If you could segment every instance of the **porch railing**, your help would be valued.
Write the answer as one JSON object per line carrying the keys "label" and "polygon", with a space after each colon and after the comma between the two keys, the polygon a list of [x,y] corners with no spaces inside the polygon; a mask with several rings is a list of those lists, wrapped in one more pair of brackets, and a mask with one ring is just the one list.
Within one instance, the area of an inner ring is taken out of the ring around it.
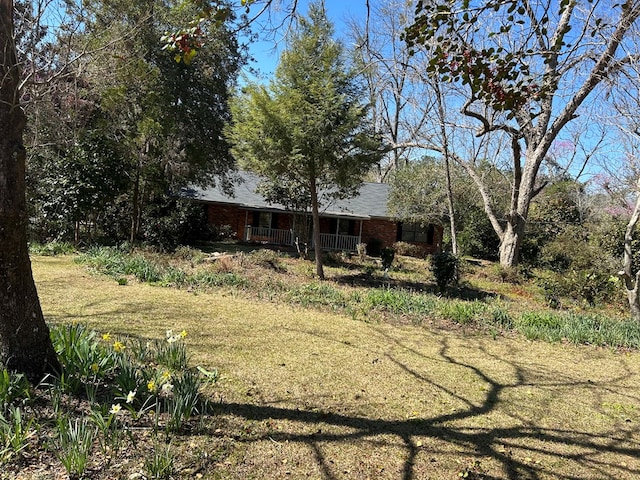
{"label": "porch railing", "polygon": [[[290,230],[261,227],[245,226],[245,241],[263,243],[277,245],[293,245],[295,240],[293,232]],[[356,246],[360,241],[360,237],[356,236],[329,234],[327,233],[321,233],[320,238],[320,243],[323,250],[331,250],[355,252],[357,250]]]}
{"label": "porch railing", "polygon": [[245,240],[249,241],[272,244],[279,245],[293,245],[293,236],[291,230],[267,228],[263,227],[258,227],[246,226],[245,231]]}
{"label": "porch railing", "polygon": [[320,242],[323,250],[333,250],[354,252],[357,250],[356,246],[360,241],[360,237],[356,236],[331,234],[321,233],[320,236]]}

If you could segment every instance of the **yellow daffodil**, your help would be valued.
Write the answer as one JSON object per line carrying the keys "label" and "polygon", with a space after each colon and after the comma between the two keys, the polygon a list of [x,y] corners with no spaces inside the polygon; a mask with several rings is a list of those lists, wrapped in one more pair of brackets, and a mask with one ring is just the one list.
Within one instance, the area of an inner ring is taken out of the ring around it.
{"label": "yellow daffodil", "polygon": [[147,387],[148,391],[151,392],[155,392],[157,388],[156,385],[155,381],[152,380],[148,382]]}
{"label": "yellow daffodil", "polygon": [[102,335],[102,339],[106,341],[110,340],[111,336],[110,333],[103,333]]}
{"label": "yellow daffodil", "polygon": [[115,352],[121,352],[125,349],[125,345],[121,342],[119,341],[115,341],[113,345],[113,348]]}
{"label": "yellow daffodil", "polygon": [[180,333],[180,337],[184,339],[187,335],[187,331],[186,330],[182,330]]}
{"label": "yellow daffodil", "polygon": [[91,366],[91,369],[94,374],[96,374],[99,370],[99,365],[97,363],[93,363]]}

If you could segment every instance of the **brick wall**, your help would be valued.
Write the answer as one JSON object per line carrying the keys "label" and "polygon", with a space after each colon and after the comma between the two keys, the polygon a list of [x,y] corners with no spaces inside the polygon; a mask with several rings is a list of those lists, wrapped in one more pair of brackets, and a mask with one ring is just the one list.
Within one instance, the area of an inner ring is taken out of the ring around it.
{"label": "brick wall", "polygon": [[[363,243],[368,243],[373,239],[379,239],[382,243],[382,247],[390,247],[397,241],[398,235],[398,223],[393,221],[380,219],[372,219],[363,223],[362,238]],[[425,254],[429,254],[434,253],[440,250],[442,246],[443,232],[442,226],[434,225],[434,236],[432,245],[421,242],[408,242],[422,248]]]}
{"label": "brick wall", "polygon": [[242,210],[236,205],[208,204],[207,216],[209,224],[218,226],[229,225],[236,234],[237,239],[244,239],[244,230],[246,218],[246,210]]}
{"label": "brick wall", "polygon": [[376,239],[382,241],[382,247],[390,246],[396,241],[397,235],[397,223],[392,221],[379,219],[372,219],[363,221],[362,234],[362,239],[363,243],[369,243],[372,239]]}

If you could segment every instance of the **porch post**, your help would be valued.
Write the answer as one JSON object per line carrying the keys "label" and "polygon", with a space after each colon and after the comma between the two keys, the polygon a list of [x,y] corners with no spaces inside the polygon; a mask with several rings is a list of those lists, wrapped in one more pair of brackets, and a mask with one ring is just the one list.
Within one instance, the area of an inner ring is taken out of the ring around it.
{"label": "porch post", "polygon": [[364,220],[360,219],[360,226],[358,238],[358,244],[362,243],[362,237],[363,225],[363,221]]}
{"label": "porch post", "polygon": [[250,239],[250,232],[248,226],[248,210],[245,210],[244,234],[245,240],[246,241],[248,242]]}

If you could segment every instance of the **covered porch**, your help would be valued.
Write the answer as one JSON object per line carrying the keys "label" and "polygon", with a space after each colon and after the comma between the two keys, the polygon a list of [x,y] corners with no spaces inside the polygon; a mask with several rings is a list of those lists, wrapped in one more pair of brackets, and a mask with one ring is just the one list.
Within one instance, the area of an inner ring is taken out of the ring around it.
{"label": "covered porch", "polygon": [[[244,241],[273,245],[294,246],[296,241],[305,242],[307,235],[303,234],[307,229],[295,225],[301,221],[295,219],[302,216],[289,213],[256,211],[252,212],[247,211],[244,232]],[[364,218],[334,217],[322,217],[320,227],[320,246],[323,251],[339,251],[356,252],[358,243],[362,243],[362,234]],[[314,247],[312,239],[308,242],[312,248]],[[303,215],[304,220],[308,220],[308,215]],[[282,228],[288,223],[289,228]]]}

